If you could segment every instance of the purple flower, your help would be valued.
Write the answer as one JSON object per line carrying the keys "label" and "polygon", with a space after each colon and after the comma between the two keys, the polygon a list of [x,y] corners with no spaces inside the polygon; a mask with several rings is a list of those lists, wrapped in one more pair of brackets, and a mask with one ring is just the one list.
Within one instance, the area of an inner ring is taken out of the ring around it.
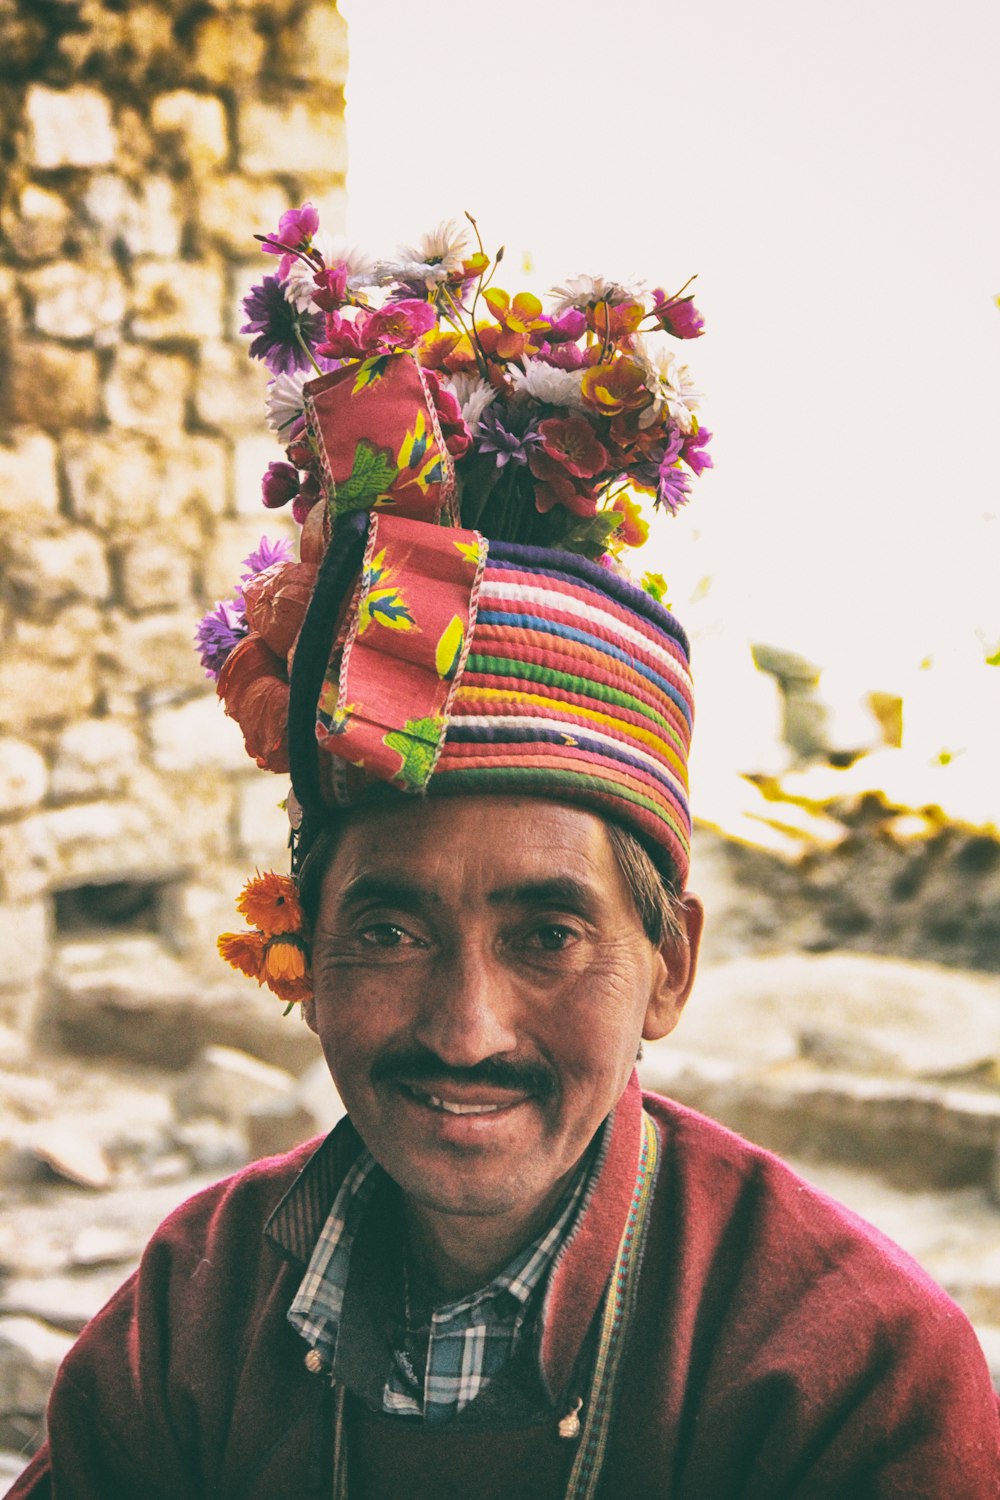
{"label": "purple flower", "polygon": [[281,281],[276,276],[269,276],[254,286],[242,302],[248,321],[239,332],[256,334],[248,351],[252,358],[261,359],[274,374],[290,374],[293,370],[310,368],[310,360],[298,340],[299,333],[310,347],[317,342],[322,333],[323,319],[316,313],[300,313],[286,297]]}
{"label": "purple flower", "polygon": [[681,456],[686,464],[690,467],[695,474],[700,476],[704,469],[714,467],[714,462],[712,456],[704,451],[713,434],[707,429],[699,428],[697,432],[691,434],[685,438]]}
{"label": "purple flower", "polygon": [[497,467],[503,469],[509,461],[523,466],[527,461],[529,447],[539,441],[538,433],[530,430],[521,436],[507,429],[502,423],[494,405],[490,405],[483,414],[474,433],[475,446],[479,452],[496,454]]}
{"label": "purple flower", "polygon": [[662,463],[660,467],[656,504],[665,506],[672,514],[676,514],[680,507],[689,500],[689,475],[675,464]]}
{"label": "purple flower", "polygon": [[268,469],[262,478],[262,499],[264,506],[270,509],[282,507],[296,496],[300,488],[299,472],[292,464],[282,461],[274,461],[268,464]]}
{"label": "purple flower", "polygon": [[216,681],[231,652],[249,632],[240,597],[239,602],[222,601],[202,619],[197,628],[195,639],[201,663],[208,677]]}
{"label": "purple flower", "polygon": [[258,546],[242,563],[241,583],[247,583],[258,574],[276,563],[289,561],[291,557],[291,547],[289,541],[283,538],[274,542],[263,536]]}
{"label": "purple flower", "polygon": [[575,341],[585,332],[587,324],[586,315],[579,309],[570,306],[559,318],[552,321],[548,330],[548,341],[553,344]]}
{"label": "purple flower", "polygon": [[648,489],[658,489],[663,472],[672,468],[682,453],[684,442],[684,436],[678,427],[672,424],[665,429],[665,439],[645,458],[632,464],[628,471],[629,476]]}
{"label": "purple flower", "polygon": [[584,352],[576,343],[569,342],[554,346],[549,343],[543,344],[538,352],[537,357],[549,365],[565,370],[577,370],[584,364],[585,356]]}

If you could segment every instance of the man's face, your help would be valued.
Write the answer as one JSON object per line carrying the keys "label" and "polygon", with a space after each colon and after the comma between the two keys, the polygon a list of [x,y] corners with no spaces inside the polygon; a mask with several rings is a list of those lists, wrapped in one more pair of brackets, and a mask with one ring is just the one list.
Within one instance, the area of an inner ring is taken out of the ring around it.
{"label": "man's face", "polygon": [[641,1036],[661,1035],[672,1028],[690,984],[687,944],[657,951],[645,935],[601,818],[583,809],[535,799],[464,797],[452,800],[403,800],[357,810],[350,816],[324,878],[313,955],[315,1006],[307,1015],[320,1037],[331,1073],[353,1122],[372,1153],[414,1204],[437,1213],[531,1220],[547,1211],[628,1081]]}

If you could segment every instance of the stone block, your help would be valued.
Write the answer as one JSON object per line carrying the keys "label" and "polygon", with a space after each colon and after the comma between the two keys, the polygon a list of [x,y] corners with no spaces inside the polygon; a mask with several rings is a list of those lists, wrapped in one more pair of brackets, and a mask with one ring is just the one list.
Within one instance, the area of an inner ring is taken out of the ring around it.
{"label": "stone block", "polygon": [[27,154],[29,163],[37,169],[48,170],[66,167],[89,168],[107,165],[113,161],[117,145],[109,100],[95,89],[84,87],[55,90],[35,84],[29,88],[25,105],[28,133]]}
{"label": "stone block", "polygon": [[144,538],[123,549],[121,556],[121,573],[124,602],[132,612],[141,613],[167,605],[186,606],[191,597],[193,567],[191,555],[180,547]]}
{"label": "stone block", "polygon": [[85,214],[98,232],[99,243],[106,253],[121,250],[131,257],[144,256],[175,257],[180,253],[182,228],[174,186],[168,177],[148,174],[139,185],[128,183],[114,173],[102,173],[92,181],[83,200]]}
{"label": "stone block", "polygon": [[105,384],[104,399],[107,417],[117,426],[151,432],[180,431],[184,428],[191,377],[190,363],[181,355],[161,353],[140,345],[121,344],[116,351],[114,362]]}
{"label": "stone block", "polygon": [[245,1133],[251,1159],[258,1160],[284,1154],[319,1134],[316,1124],[309,1112],[292,1093],[269,1101],[252,1105],[247,1112],[244,1124]]}
{"label": "stone block", "polygon": [[[263,528],[269,528],[275,520],[282,529],[278,534],[284,534],[284,527],[291,512],[290,507],[284,507],[276,511],[265,509],[262,499],[261,484],[270,462],[284,459],[285,451],[276,438],[259,430],[254,435],[236,440],[234,451],[234,489],[236,509],[239,514],[256,520]],[[262,400],[258,410],[263,411]]]}
{"label": "stone block", "polygon": [[283,75],[333,87],[343,87],[347,79],[348,59],[348,30],[346,22],[334,5],[320,1],[307,7],[296,24],[281,29],[277,40]]}
{"label": "stone block", "polygon": [[116,338],[126,307],[124,285],[117,271],[108,266],[86,267],[71,261],[59,261],[26,274],[25,281],[34,305],[33,320],[35,328],[44,335],[66,340],[93,339],[100,344],[111,342]]}
{"label": "stone block", "polygon": [[217,265],[188,261],[168,261],[151,260],[138,263],[135,269],[131,329],[135,337],[149,341],[197,340],[221,337],[225,286],[221,269]]}
{"label": "stone block", "polygon": [[207,177],[198,196],[197,209],[201,231],[211,245],[225,253],[228,258],[237,258],[252,263],[257,277],[264,274],[259,243],[253,237],[254,233],[266,233],[276,227],[281,215],[289,206],[288,191],[280,183],[246,178],[236,174]]}
{"label": "stone block", "polygon": [[250,864],[263,868],[271,866],[280,868],[287,857],[288,837],[288,819],[283,804],[289,788],[287,777],[273,775],[252,777],[239,787],[237,797],[237,848]]}
{"label": "stone block", "polygon": [[289,1073],[231,1047],[214,1045],[207,1047],[175,1091],[174,1102],[176,1114],[182,1120],[205,1115],[242,1127],[251,1108],[288,1096],[294,1089],[295,1080]]}
{"label": "stone block", "polygon": [[342,107],[296,99],[280,106],[250,100],[240,106],[238,117],[238,138],[240,166],[253,176],[288,172],[292,164],[297,172],[343,174],[347,171],[347,149],[345,125]]}
{"label": "stone block", "polygon": [[91,718],[77,721],[63,729],[56,742],[51,778],[51,794],[58,800],[115,796],[126,788],[130,772],[140,757],[139,737],[131,724],[118,720],[103,718]]}
{"label": "stone block", "polygon": [[9,370],[8,400],[13,421],[59,430],[69,426],[89,425],[98,418],[100,403],[100,381],[97,357],[91,349],[75,349],[39,340],[17,340],[12,346]]}
{"label": "stone block", "polygon": [[[15,654],[8,648],[0,659],[0,728],[21,732],[31,726],[59,722],[70,716],[87,714],[93,706],[96,695],[96,664],[83,653],[77,662],[58,661],[32,654]],[[8,851],[15,858],[16,852]]]}
{"label": "stone block", "polygon": [[263,62],[266,46],[264,39],[255,28],[253,16],[218,13],[208,16],[198,27],[195,34],[195,67],[199,75],[210,83],[229,87],[244,84],[256,78]]}
{"label": "stone block", "polygon": [[193,620],[184,612],[155,612],[135,619],[116,612],[109,620],[106,658],[102,668],[102,681],[116,702],[123,696],[158,694],[179,695],[201,687],[204,679],[193,643]]}
{"label": "stone block", "polygon": [[99,537],[83,527],[71,527],[53,534],[33,534],[23,531],[7,538],[6,572],[10,583],[28,603],[30,613],[34,614],[73,599],[83,599],[99,602],[107,601],[112,587],[104,549]]}
{"label": "stone block", "polygon": [[226,452],[221,442],[200,435],[156,441],[144,436],[123,434],[107,437],[69,438],[63,445],[64,461],[74,516],[101,530],[130,540],[146,528],[162,531],[174,522],[186,541],[196,546],[201,524],[224,511],[226,503]]}
{"label": "stone block", "polygon": [[268,372],[263,366],[247,357],[245,349],[222,341],[208,341],[201,346],[195,385],[195,407],[199,420],[207,426],[224,430],[255,429],[259,431],[263,418]]}
{"label": "stone block", "polygon": [[69,602],[44,622],[29,619],[22,615],[15,617],[8,644],[10,656],[23,655],[40,664],[47,661],[76,666],[93,656],[99,649],[103,632],[103,617],[91,603]]}
{"label": "stone block", "polygon": [[41,1418],[44,1412],[50,1390],[59,1366],[75,1340],[72,1336],[54,1329],[33,1317],[0,1317],[0,1410]]}
{"label": "stone block", "polygon": [[263,535],[273,541],[286,536],[294,544],[297,528],[289,512],[265,512],[262,506],[259,516],[224,522],[220,525],[204,559],[203,584],[206,597],[212,601],[231,597],[241,575],[243,562],[259,545]]}
{"label": "stone block", "polygon": [[32,809],[44,799],[48,785],[48,771],[45,760],[34,746],[13,737],[1,737],[0,742],[0,815],[6,816]]}
{"label": "stone block", "polygon": [[0,516],[29,517],[55,514],[60,504],[56,464],[57,450],[52,438],[40,431],[26,428],[11,432],[8,442],[0,442]]}
{"label": "stone block", "polygon": [[22,188],[14,206],[8,206],[3,212],[0,222],[9,245],[15,256],[22,261],[42,261],[58,255],[62,249],[70,219],[70,209],[66,202],[56,194],[29,182]]}
{"label": "stone block", "polygon": [[159,95],[151,105],[151,121],[154,132],[160,137],[161,145],[172,149],[182,163],[198,171],[224,163],[229,155],[228,125],[225,110],[220,98],[183,89]]}
{"label": "stone block", "polygon": [[49,902],[38,899],[27,902],[0,904],[0,950],[5,955],[0,973],[0,991],[18,991],[30,985],[44,974],[48,966],[50,950],[50,923]]}
{"label": "stone block", "polygon": [[245,772],[251,764],[244,748],[242,735],[234,720],[228,718],[214,692],[203,694],[180,705],[156,709],[150,717],[149,728],[154,766],[161,772],[187,772],[198,771]]}

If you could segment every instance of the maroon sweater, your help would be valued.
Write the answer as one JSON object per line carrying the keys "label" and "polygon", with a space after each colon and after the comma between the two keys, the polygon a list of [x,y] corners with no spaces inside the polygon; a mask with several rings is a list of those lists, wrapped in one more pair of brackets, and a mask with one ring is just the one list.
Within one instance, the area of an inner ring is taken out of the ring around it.
{"label": "maroon sweater", "polygon": [[[655,1096],[645,1096],[664,1148],[651,1208],[637,1307],[626,1346],[600,1495],[606,1500],[993,1500],[1000,1495],[1000,1420],[983,1356],[963,1314],[901,1251],[860,1220],[811,1189],[774,1158],[689,1110]],[[186,1202],[157,1230],[136,1273],[81,1335],[60,1371],[49,1406],[49,1440],[10,1493],[9,1500],[196,1500],[309,1500],[330,1495],[331,1398],[325,1380],[306,1371],[303,1344],[285,1316],[337,1185],[358,1147],[346,1122],[323,1145],[257,1164]],[[348,1405],[353,1500],[406,1496],[408,1500],[557,1500],[572,1450],[555,1436],[555,1421],[581,1383],[592,1329],[628,1209],[638,1150],[641,1097],[634,1077],[615,1113],[610,1149],[593,1199],[552,1275],[540,1349],[544,1409],[497,1426],[476,1417],[477,1397],[466,1420],[436,1428],[367,1413],[356,1400]]]}

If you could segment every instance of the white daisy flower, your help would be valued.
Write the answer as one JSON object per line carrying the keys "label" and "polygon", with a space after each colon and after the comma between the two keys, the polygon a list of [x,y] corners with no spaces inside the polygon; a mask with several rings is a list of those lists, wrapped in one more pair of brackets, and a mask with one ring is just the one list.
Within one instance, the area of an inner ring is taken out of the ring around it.
{"label": "white daisy flower", "polygon": [[269,384],[265,402],[267,427],[281,439],[287,439],[289,430],[304,414],[303,387],[307,379],[311,378],[311,372],[301,371],[277,374]]}
{"label": "white daisy flower", "polygon": [[646,428],[658,420],[664,407],[671,418],[685,434],[692,432],[692,420],[702,396],[695,388],[689,369],[666,343],[652,347],[648,340],[636,338],[631,354],[643,369],[646,386],[654,397],[652,405],[644,410],[639,420],[640,427]]}
{"label": "white daisy flower", "polygon": [[526,369],[510,366],[508,373],[515,390],[523,390],[540,403],[582,409],[584,405],[581,390],[584,373],[582,369],[566,370],[550,365],[541,360],[529,360]]}
{"label": "white daisy flower", "polygon": [[382,285],[394,281],[422,283],[428,290],[432,290],[446,280],[449,275],[460,270],[468,249],[468,234],[453,219],[441,223],[433,232],[423,235],[416,245],[403,247],[398,251],[397,258],[377,262],[375,269],[377,282]]}
{"label": "white daisy flower", "polygon": [[638,300],[642,297],[643,287],[641,281],[628,285],[600,276],[579,275],[567,279],[566,283],[552,288],[549,295],[556,299],[553,311],[557,317],[570,308],[584,310],[602,301],[615,305],[625,302]]}
{"label": "white daisy flower", "polygon": [[474,429],[483,413],[497,395],[496,389],[477,375],[464,372],[459,372],[449,377],[444,383],[454,394],[460,405],[463,418],[470,431]]}
{"label": "white daisy flower", "polygon": [[[346,264],[348,268],[347,286],[352,291],[375,284],[375,267],[370,257],[358,247],[348,243],[343,236],[331,236],[320,230],[313,238],[313,248],[321,253],[326,265]],[[284,283],[285,298],[302,314],[313,308],[313,295],[315,291],[314,267],[302,258],[295,258]]]}

